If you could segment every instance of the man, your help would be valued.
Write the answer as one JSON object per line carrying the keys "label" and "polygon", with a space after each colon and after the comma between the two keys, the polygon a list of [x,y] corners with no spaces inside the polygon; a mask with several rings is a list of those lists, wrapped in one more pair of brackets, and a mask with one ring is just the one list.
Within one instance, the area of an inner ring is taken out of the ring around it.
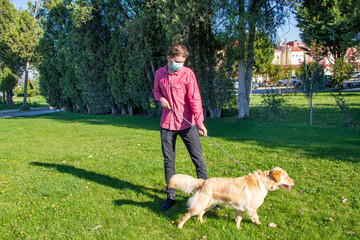
{"label": "man", "polygon": [[[206,165],[203,157],[199,134],[207,137],[207,130],[203,124],[204,118],[201,98],[195,75],[193,71],[187,67],[183,66],[186,59],[189,55],[188,50],[183,45],[176,44],[169,48],[167,59],[167,65],[157,70],[155,75],[154,88],[154,98],[159,101],[163,109],[160,125],[161,127],[161,142],[164,159],[164,164],[167,198],[165,202],[161,207],[161,210],[167,210],[173,206],[176,202],[175,189],[168,187],[170,179],[175,173],[175,151],[176,139],[178,135],[181,137],[189,153],[193,163],[196,169],[197,177],[204,179],[208,178]],[[176,113],[180,114],[194,125],[192,126]],[[173,112],[172,107],[177,113]]]}

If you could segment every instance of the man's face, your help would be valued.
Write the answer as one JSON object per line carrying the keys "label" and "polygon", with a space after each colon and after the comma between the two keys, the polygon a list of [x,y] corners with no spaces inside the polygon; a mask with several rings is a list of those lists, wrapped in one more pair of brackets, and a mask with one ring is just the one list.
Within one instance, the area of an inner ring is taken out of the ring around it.
{"label": "man's face", "polygon": [[180,56],[176,56],[172,58],[169,56],[167,56],[168,64],[170,66],[174,63],[172,62],[180,63],[184,63],[186,59],[186,57]]}

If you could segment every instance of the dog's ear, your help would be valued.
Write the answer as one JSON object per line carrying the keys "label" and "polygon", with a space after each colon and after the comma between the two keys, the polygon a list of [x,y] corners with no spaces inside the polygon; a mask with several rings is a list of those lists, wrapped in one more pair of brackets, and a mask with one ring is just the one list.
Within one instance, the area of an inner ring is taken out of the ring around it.
{"label": "dog's ear", "polygon": [[270,172],[270,176],[277,182],[280,182],[281,180],[281,174],[282,174],[281,170],[277,169],[274,169],[274,170]]}

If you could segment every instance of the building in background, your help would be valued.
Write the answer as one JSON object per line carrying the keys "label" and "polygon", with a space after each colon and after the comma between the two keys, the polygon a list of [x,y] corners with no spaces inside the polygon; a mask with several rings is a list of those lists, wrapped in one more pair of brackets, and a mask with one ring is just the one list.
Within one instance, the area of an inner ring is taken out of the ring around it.
{"label": "building in background", "polygon": [[306,62],[308,62],[312,61],[312,57],[307,54],[304,53],[307,52],[303,49],[305,48],[309,48],[303,43],[299,42],[295,40],[296,41],[292,41],[285,43],[281,43],[275,47],[275,56],[273,62],[273,64],[278,64],[282,66],[292,66],[296,68],[300,67],[304,62],[306,56]]}
{"label": "building in background", "polygon": [[[278,44],[275,48],[275,55],[272,64],[278,64],[284,67],[291,66],[295,69],[299,67],[303,64],[306,56],[306,63],[315,60],[308,54],[306,54],[306,49],[309,49],[311,52],[311,49],[303,43],[296,41],[291,41]],[[330,55],[322,58],[319,61],[320,64],[324,66],[325,74],[330,75],[332,74],[332,65],[334,62],[334,56]],[[355,70],[359,70],[360,66],[360,58],[359,54],[356,54],[356,48],[349,48],[346,54],[345,61],[352,63],[356,62],[359,67]]]}

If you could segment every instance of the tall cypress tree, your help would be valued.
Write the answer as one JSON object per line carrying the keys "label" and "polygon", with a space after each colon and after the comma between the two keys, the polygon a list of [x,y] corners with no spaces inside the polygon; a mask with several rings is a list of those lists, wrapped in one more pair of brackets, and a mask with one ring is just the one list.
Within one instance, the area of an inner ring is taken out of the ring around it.
{"label": "tall cypress tree", "polygon": [[66,84],[63,80],[67,71],[72,70],[73,66],[69,66],[66,61],[64,51],[64,46],[66,38],[69,34],[69,30],[71,23],[71,9],[67,8],[65,2],[57,2],[59,3],[49,2],[40,12],[43,16],[43,23],[44,33],[37,48],[38,53],[41,55],[42,60],[39,65],[38,69],[40,73],[40,78],[39,83],[42,95],[46,97],[48,103],[53,106],[60,108],[66,107],[69,110],[74,110],[76,107],[76,102],[71,94],[66,89],[75,90],[77,89],[73,86]]}

